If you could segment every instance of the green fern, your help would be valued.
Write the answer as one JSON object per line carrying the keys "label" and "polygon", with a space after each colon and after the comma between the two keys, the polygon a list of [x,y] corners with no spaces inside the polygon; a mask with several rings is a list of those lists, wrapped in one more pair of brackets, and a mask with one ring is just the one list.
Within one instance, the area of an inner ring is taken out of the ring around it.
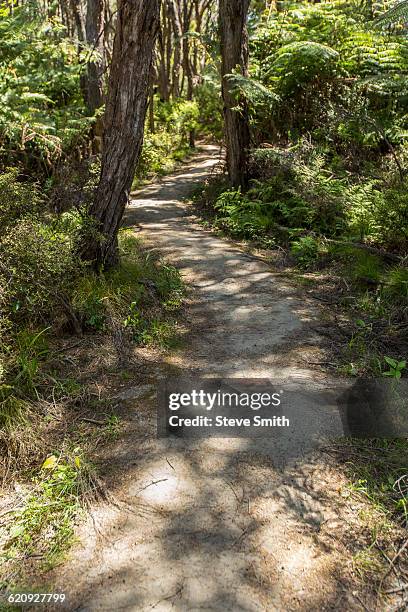
{"label": "green fern", "polygon": [[385,25],[394,24],[401,21],[406,22],[408,19],[408,0],[402,0],[397,2],[389,9],[382,15],[377,18],[375,22],[378,25]]}
{"label": "green fern", "polygon": [[246,77],[238,73],[227,74],[225,77],[232,86],[232,91],[236,94],[243,95],[249,103],[253,105],[270,104],[279,100],[279,96],[259,82],[252,78]]}

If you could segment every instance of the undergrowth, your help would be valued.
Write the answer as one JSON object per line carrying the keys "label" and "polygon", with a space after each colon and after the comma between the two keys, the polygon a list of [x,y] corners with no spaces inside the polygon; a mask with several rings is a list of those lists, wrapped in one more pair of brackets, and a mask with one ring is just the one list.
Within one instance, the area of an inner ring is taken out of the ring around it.
{"label": "undergrowth", "polygon": [[148,125],[146,128],[143,147],[132,189],[135,189],[144,181],[171,172],[178,161],[182,161],[192,151],[189,139],[190,131],[194,131],[198,128],[199,110],[197,103],[180,99],[175,101],[163,102],[155,97],[154,102],[154,131]]}
{"label": "undergrowth", "polygon": [[20,578],[24,559],[33,558],[46,570],[53,567],[63,559],[74,540],[74,525],[82,509],[100,494],[100,484],[91,465],[84,457],[82,450],[78,447],[71,450],[49,455],[43,463],[40,469],[36,471],[29,485],[20,489],[19,497],[3,522],[0,531],[0,557],[3,565],[2,576],[3,581],[7,577],[8,589],[17,577]]}

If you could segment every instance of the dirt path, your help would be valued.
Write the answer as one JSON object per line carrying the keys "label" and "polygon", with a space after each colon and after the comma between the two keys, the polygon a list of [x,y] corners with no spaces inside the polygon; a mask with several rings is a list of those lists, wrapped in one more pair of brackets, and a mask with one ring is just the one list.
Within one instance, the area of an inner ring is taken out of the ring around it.
{"label": "dirt path", "polygon": [[[130,391],[126,399],[130,422],[126,438],[119,442],[112,458],[117,479],[114,492],[119,505],[102,504],[80,531],[82,545],[53,580],[55,585],[65,591],[72,610],[215,610],[219,611],[363,609],[359,601],[367,598],[353,582],[350,560],[358,539],[358,503],[351,510],[342,492],[345,482],[323,453],[298,453],[300,443],[295,436],[289,448],[279,448],[267,440],[213,439],[190,442],[178,439],[155,439],[155,404],[147,389]],[[320,312],[264,264],[197,225],[183,200],[217,161],[215,148],[207,146],[189,167],[144,190],[131,204],[127,216],[127,225],[137,225],[148,243],[174,262],[192,288],[183,348],[169,357],[166,367],[204,376],[288,378],[324,384],[328,380],[307,367],[307,362],[319,359],[319,338],[314,329]],[[340,431],[335,415],[328,414],[321,426],[329,435]]]}

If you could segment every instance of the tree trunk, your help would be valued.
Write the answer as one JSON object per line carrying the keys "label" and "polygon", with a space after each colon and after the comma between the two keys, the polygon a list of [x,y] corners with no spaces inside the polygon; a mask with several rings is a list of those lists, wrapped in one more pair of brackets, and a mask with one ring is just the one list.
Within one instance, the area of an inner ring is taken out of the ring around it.
{"label": "tree trunk", "polygon": [[[194,95],[194,86],[191,59],[191,52],[190,39],[188,35],[191,27],[191,21],[192,17],[193,5],[189,5],[189,0],[183,0],[183,67],[185,76],[187,80],[187,86],[186,99],[192,102]],[[193,129],[189,131],[189,144],[190,148],[195,148],[195,132]]]}
{"label": "tree trunk", "polygon": [[103,76],[105,67],[104,48],[104,29],[105,25],[104,20],[105,15],[104,4],[104,0],[87,0],[86,29],[86,43],[90,46],[92,53],[96,52],[99,56],[96,58],[91,57],[87,65],[87,78],[86,91],[87,95],[86,104],[91,114],[94,114],[95,110],[101,106],[103,102]]}
{"label": "tree trunk", "polygon": [[85,260],[94,262],[95,268],[109,267],[118,262],[117,235],[127,201],[142,146],[153,51],[159,24],[160,0],[119,0],[118,13],[104,123],[103,145],[101,175],[94,202],[90,210],[90,216],[96,221],[96,227],[102,235],[103,239],[99,240],[89,236],[82,250],[82,255]]}
{"label": "tree trunk", "polygon": [[173,99],[180,97],[180,83],[181,61],[182,27],[180,22],[179,13],[175,4],[175,0],[167,0],[168,11],[172,23],[173,31],[173,44],[174,48],[172,72],[172,80],[171,91]]}
{"label": "tree trunk", "polygon": [[[248,38],[246,24],[249,4],[249,0],[219,0],[219,10],[222,64],[221,71],[224,108],[225,134],[228,174],[232,186],[246,188],[248,181],[248,152],[250,141],[247,104],[244,99],[239,100],[232,94],[230,85],[226,76],[237,69],[245,76],[247,76],[248,59]],[[232,110],[238,106],[240,110]]]}
{"label": "tree trunk", "polygon": [[154,101],[155,85],[156,75],[154,67],[154,61],[152,61],[152,65],[151,70],[149,82],[149,100],[148,104],[149,116],[149,130],[151,134],[155,134],[155,122],[154,105]]}
{"label": "tree trunk", "polygon": [[169,67],[170,61],[169,52],[171,55],[171,38],[172,34],[168,16],[167,4],[163,2],[160,21],[160,28],[158,36],[158,53],[157,62],[158,86],[158,90],[161,101],[166,102],[170,99],[170,78]]}
{"label": "tree trunk", "polygon": [[70,4],[77,31],[77,36],[80,44],[85,41],[85,26],[82,14],[81,9],[77,0],[70,0]]}

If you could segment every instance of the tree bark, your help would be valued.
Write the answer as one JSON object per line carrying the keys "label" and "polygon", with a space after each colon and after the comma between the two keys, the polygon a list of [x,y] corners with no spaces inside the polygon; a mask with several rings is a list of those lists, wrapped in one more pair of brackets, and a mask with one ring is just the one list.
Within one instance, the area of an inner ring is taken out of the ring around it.
{"label": "tree bark", "polygon": [[171,55],[172,33],[168,12],[168,7],[167,3],[163,3],[160,17],[160,27],[158,35],[158,55],[157,62],[158,86],[158,90],[161,101],[165,102],[170,99],[170,65]]}
{"label": "tree bark", "polygon": [[[249,4],[249,0],[219,0],[219,13],[221,44],[222,68],[221,66],[222,91],[224,106],[225,136],[229,179],[233,187],[246,187],[248,182],[248,154],[250,139],[247,104],[244,99],[238,100],[232,93],[230,84],[225,76],[237,69],[246,77],[248,73],[248,37],[246,24]],[[233,109],[239,106],[239,111]]]}
{"label": "tree bark", "polygon": [[174,48],[172,72],[172,78],[171,91],[173,99],[180,97],[180,82],[181,62],[182,52],[181,54],[182,34],[182,27],[180,22],[179,13],[176,7],[175,0],[167,0],[168,11],[173,27],[173,44]]}
{"label": "tree bark", "polygon": [[85,40],[85,26],[80,6],[78,0],[70,0],[70,4],[72,12],[76,27],[78,40],[81,45]]}
{"label": "tree bark", "polygon": [[104,30],[105,26],[104,19],[105,15],[104,4],[104,0],[87,0],[86,29],[86,41],[93,52],[97,52],[98,56],[96,59],[92,58],[88,61],[87,68],[87,75],[86,92],[87,96],[86,103],[91,114],[94,114],[95,110],[103,105],[103,76],[105,67],[104,48]]}
{"label": "tree bark", "polygon": [[[187,80],[187,86],[186,99],[192,102],[194,95],[194,85],[191,61],[191,50],[190,39],[188,35],[191,27],[191,22],[194,5],[191,3],[189,7],[189,0],[183,0],[183,67],[185,76]],[[190,148],[195,148],[195,132],[193,129],[189,131],[189,144]]]}
{"label": "tree bark", "polygon": [[119,0],[117,21],[104,122],[101,177],[90,213],[102,238],[88,237],[82,249],[82,255],[85,260],[93,262],[96,268],[109,267],[117,263],[118,259],[117,236],[134,176],[142,145],[147,106],[153,51],[159,24],[160,0]]}

